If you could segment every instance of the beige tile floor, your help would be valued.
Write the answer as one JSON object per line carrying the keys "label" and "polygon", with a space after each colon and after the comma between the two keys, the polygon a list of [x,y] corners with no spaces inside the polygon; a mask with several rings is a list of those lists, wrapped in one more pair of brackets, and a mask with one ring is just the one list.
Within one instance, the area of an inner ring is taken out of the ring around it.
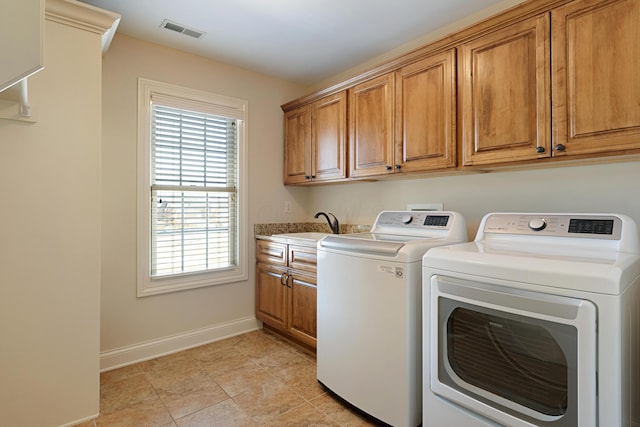
{"label": "beige tile floor", "polygon": [[[128,427],[293,426],[372,426],[376,425],[328,394],[316,381],[316,357],[267,330],[259,330],[163,357],[107,372],[101,374],[101,415],[95,422],[95,426]],[[93,427],[94,421],[80,424],[80,427]]]}

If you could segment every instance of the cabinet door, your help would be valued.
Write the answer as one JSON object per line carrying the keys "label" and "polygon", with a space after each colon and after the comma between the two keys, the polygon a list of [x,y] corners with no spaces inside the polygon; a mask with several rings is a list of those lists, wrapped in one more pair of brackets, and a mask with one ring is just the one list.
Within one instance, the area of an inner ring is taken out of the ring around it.
{"label": "cabinet door", "polygon": [[603,1],[599,0],[582,0],[569,3],[552,11],[553,116],[553,136],[556,149],[554,155],[567,155],[597,153],[608,153],[640,147],[640,80],[638,73],[640,66],[640,0]]}
{"label": "cabinet door", "polygon": [[313,347],[316,347],[317,327],[317,281],[315,276],[303,274],[298,272],[292,272],[288,283],[291,288],[288,288],[290,309],[291,310],[288,323],[288,332],[296,339]]}
{"label": "cabinet door", "polygon": [[350,168],[350,177],[360,177],[378,175],[393,172],[393,165],[394,143],[393,139],[394,83],[394,74],[390,73],[355,86],[349,90],[349,115],[350,137],[349,146]]}
{"label": "cabinet door", "polygon": [[311,164],[313,180],[318,181],[346,178],[346,109],[347,99],[346,90],[315,102],[311,105],[312,127],[312,153]]}
{"label": "cabinet door", "polygon": [[306,182],[311,180],[311,124],[310,109],[308,105],[294,110],[286,112],[284,118],[284,184],[296,184]]}
{"label": "cabinet door", "polygon": [[462,45],[460,49],[459,72],[462,124],[462,151],[463,165],[467,166],[528,160],[550,156],[550,89],[549,14],[544,14],[491,33]]}
{"label": "cabinet door", "polygon": [[287,327],[287,288],[284,282],[287,273],[287,269],[259,263],[256,266],[256,317],[275,328],[286,331]]}
{"label": "cabinet door", "polygon": [[455,50],[430,57],[396,71],[396,97],[395,115],[396,140],[395,167],[399,166],[402,172],[424,171],[456,166],[456,105]]}

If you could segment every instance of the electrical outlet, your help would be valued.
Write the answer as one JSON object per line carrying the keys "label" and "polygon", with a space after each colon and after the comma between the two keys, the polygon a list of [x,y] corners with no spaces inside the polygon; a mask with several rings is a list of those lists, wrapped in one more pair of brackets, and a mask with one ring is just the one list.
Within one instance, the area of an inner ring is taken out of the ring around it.
{"label": "electrical outlet", "polygon": [[292,205],[291,201],[287,200],[285,200],[284,207],[284,212],[287,213],[291,213],[292,211]]}
{"label": "electrical outlet", "polygon": [[408,204],[407,206],[407,210],[412,211],[442,211],[444,206],[443,203],[416,203],[412,204]]}

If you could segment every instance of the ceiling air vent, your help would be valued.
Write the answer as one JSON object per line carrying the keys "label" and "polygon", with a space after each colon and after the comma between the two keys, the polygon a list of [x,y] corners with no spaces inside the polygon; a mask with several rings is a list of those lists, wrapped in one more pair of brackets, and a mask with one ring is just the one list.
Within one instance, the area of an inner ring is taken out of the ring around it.
{"label": "ceiling air vent", "polygon": [[186,35],[191,37],[198,38],[198,39],[204,36],[206,33],[202,31],[187,27],[183,25],[165,19],[161,24],[160,27]]}

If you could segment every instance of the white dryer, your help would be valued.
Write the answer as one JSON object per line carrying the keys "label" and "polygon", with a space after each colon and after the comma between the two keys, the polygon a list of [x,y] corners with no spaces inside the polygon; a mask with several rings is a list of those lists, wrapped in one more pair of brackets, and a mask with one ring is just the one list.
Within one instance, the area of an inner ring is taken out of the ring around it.
{"label": "white dryer", "polygon": [[640,243],[636,223],[625,215],[492,213],[484,216],[474,242],[430,249],[423,259],[423,427],[470,427],[504,426],[515,427],[627,427],[640,425]]}
{"label": "white dryer", "polygon": [[317,379],[337,395],[359,409],[387,424],[397,427],[415,427],[421,423],[421,285],[422,256],[431,247],[467,241],[467,232],[464,217],[456,212],[435,211],[431,212],[397,211],[383,211],[378,216],[370,232],[327,236],[318,242],[317,354]]}

